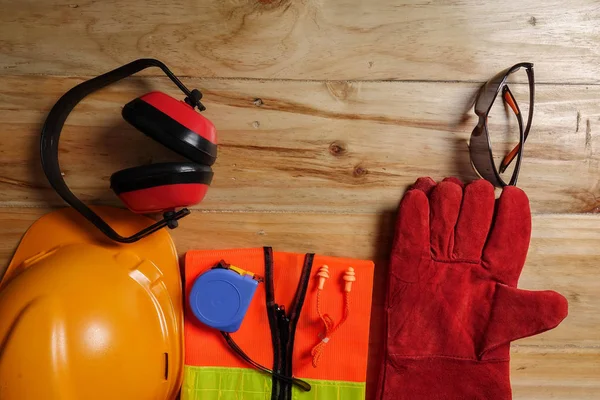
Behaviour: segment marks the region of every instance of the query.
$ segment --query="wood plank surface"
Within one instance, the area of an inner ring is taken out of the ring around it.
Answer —
[[[511,356],[511,382],[513,390],[514,400],[540,400],[557,399],[596,400],[600,397],[600,354],[597,350],[589,352],[569,352],[523,353],[519,351],[515,352],[514,347]]]
[[[600,215],[545,215],[534,215],[531,247],[519,287],[535,290],[555,289],[569,299],[569,317],[557,328],[543,334],[514,342],[512,348],[512,381],[516,399],[532,400],[554,398],[587,400],[600,398],[600,317],[596,311],[600,305],[600,293],[597,288],[600,230]],[[371,259],[376,261],[376,288],[385,288],[386,260],[390,247],[395,213],[371,214],[348,214],[229,212],[196,212],[180,222],[181,226],[172,232],[178,251],[181,255],[192,249],[237,248],[271,246],[280,251],[302,252],[313,251],[320,254]],[[42,208],[0,208],[0,220],[4,222],[0,234],[0,265],[7,265],[17,243],[30,224],[49,210]],[[384,291],[375,289],[370,354],[369,387],[372,391],[378,369],[377,361],[381,351],[381,322]]]
[[[471,104],[478,87],[497,72],[519,61],[535,63],[536,101],[532,131],[526,145],[519,183],[529,196],[534,214],[532,242],[519,287],[535,290],[553,289],[569,299],[569,316],[556,330],[512,343],[512,386],[516,400],[568,399],[582,400],[600,399],[600,245],[600,5],[596,0],[548,1],[412,0],[205,0],[144,1],[0,0],[0,273],[6,265],[27,227],[43,214],[64,203],[49,186],[38,161],[41,124],[55,101],[75,84],[140,57],[155,57],[165,62],[189,86],[204,90],[207,116],[219,130],[219,151],[214,180],[206,198],[172,233],[180,255],[191,249],[272,246],[278,250],[370,259],[377,263],[372,316],[368,394],[372,395],[378,371],[387,266],[397,203],[406,189],[418,176],[476,178],[469,161],[467,142],[476,121]],[[158,70],[149,70],[86,99],[69,118],[61,139],[60,162],[67,181],[75,193],[88,203],[121,205],[109,188],[110,174],[123,168],[155,162],[182,160],[127,124],[119,114],[124,103],[153,89],[182,97]],[[489,122],[497,158],[510,149],[517,123],[502,105],[494,106]],[[510,84],[525,114],[527,89],[522,76],[514,76]]]
[[[394,209],[403,190],[419,176],[427,175],[438,179],[452,174],[468,181],[476,177],[470,165],[467,142],[477,119],[467,105],[479,85],[463,83],[368,82],[297,82],[224,80],[187,80],[204,90],[207,117],[218,127],[220,145],[214,180],[206,199],[199,207],[210,210],[261,210],[339,212],[373,212]],[[533,128],[527,143],[519,183],[529,194],[534,212],[599,212],[600,205],[600,86],[574,85],[538,85]],[[109,188],[109,176],[120,169],[154,161],[177,160],[176,156],[127,124],[120,116],[121,107],[135,97],[155,88],[180,96],[166,79],[139,79],[131,80],[94,95],[79,105],[68,120],[61,139],[60,161],[68,183],[84,200],[105,204],[119,204]],[[54,101],[82,79],[54,77],[0,76],[0,118],[2,122],[0,157],[0,205],[40,206],[64,204],[47,184],[40,167],[38,150],[41,125]],[[499,115],[489,121],[498,155],[502,156],[509,148],[510,138],[503,136],[507,128],[516,133],[516,123]],[[525,85],[514,85],[513,90],[522,92]]]
[[[338,1],[246,0],[174,1],[166,2],[153,0],[141,3],[130,1],[27,0],[18,2],[2,0],[0,18],[0,70],[9,74],[95,75],[105,72],[136,58],[158,57],[172,67],[176,73],[187,76],[310,79],[372,79],[486,81],[498,71],[520,61],[535,62],[539,82],[600,83],[600,8],[596,0],[549,1],[524,2],[520,1],[484,2],[476,0],[445,1],[345,0]]]

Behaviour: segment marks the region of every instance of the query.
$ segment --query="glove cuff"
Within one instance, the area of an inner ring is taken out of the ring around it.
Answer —
[[[406,358],[395,356],[388,356],[384,365],[383,378],[379,383],[377,400],[491,400],[511,400],[510,374],[509,361],[490,361],[486,362],[437,357],[415,358]]]

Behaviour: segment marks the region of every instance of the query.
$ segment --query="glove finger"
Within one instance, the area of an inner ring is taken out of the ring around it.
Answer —
[[[454,247],[454,258],[461,259],[476,260],[480,260],[485,242],[488,236],[493,216],[495,201],[494,186],[485,180],[480,179],[466,186],[455,232]]]
[[[452,258],[454,242],[454,230],[458,217],[462,199],[463,193],[462,187],[454,182],[450,181],[443,181],[432,189],[430,197],[431,219],[430,227],[431,245],[431,251],[434,257],[440,259],[448,259]]]
[[[455,177],[447,177],[443,179],[443,182],[452,182],[458,185],[463,188],[464,188],[465,185],[464,184],[461,180]]]
[[[436,183],[432,178],[428,177],[420,177],[422,178],[418,178],[416,182],[411,186],[411,189],[423,191],[428,197],[434,186],[435,188],[436,184]]]
[[[535,335],[554,328],[560,324],[568,314],[568,304],[566,298],[554,291],[530,291],[519,289],[501,284],[497,284],[494,296],[494,300],[490,312],[490,320],[486,330],[483,335],[483,339],[479,353],[480,359],[485,359],[486,354],[492,350],[515,340]]]
[[[528,250],[531,234],[531,215],[529,201],[525,193],[519,188],[512,186],[507,186],[503,191],[497,203],[497,212],[489,238],[485,246],[482,258],[482,265],[491,272],[495,279],[508,285],[516,287]]]
[[[390,266],[390,274],[399,279],[405,282],[416,282],[425,271],[423,269],[428,267],[431,257],[430,253],[429,228],[429,202],[425,193],[419,190],[409,190],[402,199],[399,208]],[[389,289],[394,292],[394,287]]]

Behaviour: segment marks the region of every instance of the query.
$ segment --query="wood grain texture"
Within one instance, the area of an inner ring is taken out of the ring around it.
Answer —
[[[469,159],[467,142],[476,120],[467,103],[477,89],[477,84],[385,82],[309,82],[190,80],[205,91],[206,116],[218,126],[220,146],[214,181],[205,200],[199,207],[212,210],[261,210],[339,212],[376,212],[395,208],[402,193],[418,176],[428,175],[437,179],[453,174],[467,181],[475,178]],[[600,86],[575,85],[571,86],[541,85],[538,89],[533,128],[527,143],[519,183],[529,194],[534,212],[599,212],[600,205]],[[68,120],[61,139],[60,161],[68,183],[83,200],[106,204],[119,204],[109,188],[109,176],[120,169],[154,161],[177,160],[174,155],[127,124],[120,116],[121,107],[136,96],[152,89],[160,89],[179,96],[166,79],[132,79],[92,96],[79,105]],[[65,92],[81,80],[77,78],[0,76],[0,119],[3,123],[0,133],[0,205],[40,206],[64,204],[49,187],[40,167],[38,150],[41,125],[53,103]],[[499,116],[489,121],[499,156],[509,148],[509,140],[503,136],[508,126],[516,133],[515,122]],[[514,92],[523,91],[524,85],[513,85]]]
[[[600,396],[600,352],[596,351],[580,353],[574,352],[569,353],[565,352],[523,353],[514,351],[511,355],[511,380],[514,400],[539,400],[558,399],[597,400]]]
[[[381,350],[382,317],[388,258],[397,203],[407,187],[419,176],[475,178],[468,156],[467,141],[476,120],[469,106],[479,84],[515,62],[534,62],[537,84],[535,116],[518,185],[529,194],[534,215],[532,243],[519,287],[535,290],[554,289],[569,298],[569,316],[557,329],[512,344],[512,381],[515,400],[600,399],[600,294],[598,290],[600,249],[600,4],[595,0],[502,1],[458,0],[439,1],[353,0],[192,0],[156,1],[0,0],[0,269],[2,273],[27,226],[63,201],[48,186],[39,162],[39,136],[42,123],[55,101],[75,84],[140,57],[159,57],[190,87],[198,86],[205,93],[206,115],[218,126],[220,146],[214,181],[204,202],[172,232],[180,255],[191,249],[272,246],[279,250],[373,259],[377,265],[372,318],[368,393],[372,394]],[[150,70],[86,99],[69,118],[61,139],[60,160],[68,185],[87,203],[120,205],[109,187],[110,174],[125,167],[181,159],[135,130],[119,116],[124,103],[153,89],[180,96],[158,70]],[[515,120],[496,105],[489,121],[498,155],[509,149]],[[526,85],[510,83],[522,108]]]
[[[140,2],[109,0],[99,2],[87,0],[21,1],[1,0],[0,9],[0,70],[9,74],[97,75],[139,57],[159,57],[179,74],[197,77],[237,77],[305,79],[376,79],[485,81],[498,71],[520,61],[535,62],[539,82],[600,83],[600,8],[595,0],[570,0],[567,8],[564,1],[523,1],[484,2],[476,0],[433,1],[359,0],[246,0],[172,1],[167,5],[162,1]]]
[[[535,215],[533,221],[533,234],[528,258],[519,286],[533,290],[554,289],[569,298],[569,316],[558,328],[540,335],[514,342],[512,348],[512,381],[516,399],[538,400],[553,398],[586,400],[600,398],[600,317],[596,311],[600,305],[600,292],[596,289],[599,276],[597,262],[600,257],[600,215]],[[311,251],[321,254],[371,259],[376,261],[376,288],[385,288],[387,255],[389,251],[395,213],[371,214],[262,213],[196,212],[180,222],[181,226],[172,232],[180,255],[191,249],[240,248],[270,245],[280,251],[302,252]],[[0,265],[7,265],[17,243],[29,225],[49,210],[42,208],[0,208],[0,220],[4,222],[0,234]],[[377,361],[381,351],[383,290],[375,290],[371,329],[369,388],[373,389],[378,369]]]

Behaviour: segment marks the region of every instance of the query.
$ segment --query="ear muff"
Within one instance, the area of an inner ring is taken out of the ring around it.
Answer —
[[[194,205],[202,201],[212,180],[213,174],[210,166],[192,163],[161,163],[130,168],[116,172],[110,178],[111,188],[129,209],[136,213],[152,213]]]
[[[190,213],[188,208],[174,209],[184,206],[195,204],[201,201],[212,178],[210,167],[216,159],[216,132],[213,124],[194,110],[205,111],[202,101],[202,93],[196,89],[190,90],[161,62],[155,59],[139,59],[77,85],[64,94],[51,109],[42,128],[40,146],[42,167],[50,184],[64,200],[112,240],[123,243],[133,243],[165,227],[177,228],[177,221]],[[118,172],[111,177],[111,183],[117,194],[133,212],[150,212],[163,211],[163,218],[130,236],[123,236],[114,230],[104,219],[85,204],[70,190],[65,181],[58,160],[59,141],[62,129],[68,116],[75,106],[88,95],[149,67],[159,67],[167,76],[186,96],[184,102],[180,102],[163,93],[157,92],[150,93],[129,103],[123,111],[124,118],[146,134],[178,153],[197,163],[172,163],[138,167]]]
[[[125,120],[142,132],[170,149],[192,161],[201,164],[211,165],[215,162],[217,154],[216,135],[216,130],[213,124],[184,101],[180,101],[162,92],[151,92],[130,102],[123,108],[122,115]]]

